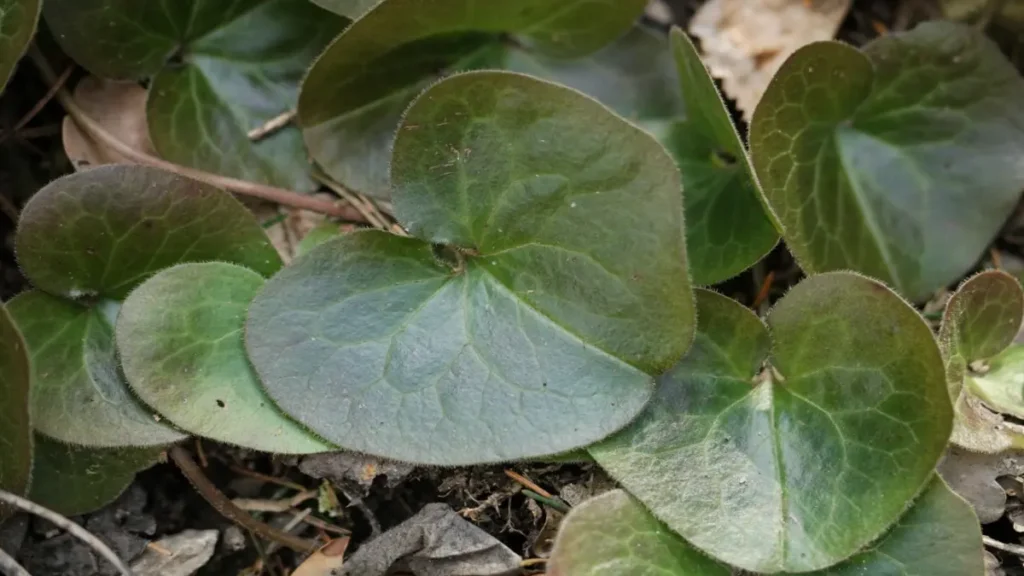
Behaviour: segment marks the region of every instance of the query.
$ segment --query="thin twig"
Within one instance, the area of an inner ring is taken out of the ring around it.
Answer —
[[[232,465],[228,468],[234,472],[248,476],[252,478],[275,484],[301,492],[306,490],[306,486],[277,477],[264,474],[235,465]]]
[[[95,536],[70,520],[59,514],[21,497],[0,489],[0,501],[42,518],[50,522],[88,545],[110,563],[124,576],[133,576],[132,572],[116,554],[105,544]]]
[[[324,521],[314,516],[307,516],[302,520],[309,525],[324,531],[342,535],[350,535],[351,531],[337,526],[333,524]]]
[[[504,472],[508,477],[525,487],[542,496],[548,498],[554,498],[552,494],[541,487],[528,478],[510,469],[505,469]]]
[[[252,141],[258,141],[288,125],[296,116],[296,110],[289,110],[269,120],[262,125],[249,131],[246,136]]]
[[[344,199],[358,211],[368,223],[377,228],[384,230],[389,229],[387,223],[374,214],[374,208],[366,204],[355,194],[325,175],[314,170],[312,177],[339,195]]]
[[[1024,557],[1024,546],[1009,544],[1001,542],[987,536],[983,536],[983,542],[986,546],[1014,554],[1019,556]]]
[[[6,576],[32,576],[27,570],[17,563],[15,559],[9,555],[2,549],[0,549],[0,572]]]
[[[277,500],[269,499],[252,499],[236,498],[231,501],[242,510],[253,512],[284,512],[318,496],[318,491],[314,490],[310,490],[301,492],[290,498]]]
[[[1002,10],[1007,0],[988,0],[981,15],[977,21],[975,21],[974,26],[977,30],[982,31],[986,30],[992,21]]]
[[[254,518],[239,508],[208,479],[187,451],[179,445],[175,445],[168,450],[168,454],[197,491],[220,513],[228,519],[253,532],[269,540],[274,541],[300,552],[309,552],[319,547],[317,542],[300,538],[276,529]]]
[[[371,529],[370,539],[377,538],[382,532],[382,528],[380,523],[373,512],[361,497],[356,496],[344,486],[340,484],[334,485],[345,497],[349,502],[349,506],[354,506],[360,510],[370,525]]]
[[[289,533],[307,517],[311,514],[312,510],[307,508],[297,512],[292,519],[288,521],[282,529],[283,533]],[[269,555],[274,553],[281,545],[277,542],[271,542],[266,549],[266,553]]]
[[[3,191],[0,191],[0,209],[13,223],[17,224],[19,220],[19,213],[17,208],[9,198],[7,198]]]
[[[362,221],[362,216],[350,210],[345,205],[284,189],[229,177],[179,165],[150,155],[135,149],[108,132],[104,127],[86,113],[66,90],[59,89],[55,95],[71,117],[92,139],[134,162],[155,167],[222,188],[237,194],[258,198],[279,204],[320,213],[349,220]],[[33,46],[29,52],[29,56],[47,82],[52,84],[56,82],[56,76],[37,46]]]
[[[0,143],[2,143],[27,125],[56,95],[63,87],[69,78],[74,69],[74,65],[69,65],[65,70],[52,84],[43,98],[38,101],[15,125],[11,130],[0,134]]]

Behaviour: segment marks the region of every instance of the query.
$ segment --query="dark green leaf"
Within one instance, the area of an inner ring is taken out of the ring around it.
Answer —
[[[410,107],[396,141],[393,168],[395,214],[415,238],[402,238],[378,232],[358,232],[323,244],[270,280],[251,306],[246,338],[250,357],[269,393],[285,411],[340,447],[400,460],[438,464],[462,464],[535,457],[569,451],[602,438],[629,422],[651,395],[652,378],[681,358],[692,337],[694,309],[686,270],[678,169],[653,138],[573,90],[516,74],[485,71],[454,76],[433,86]]]
[[[1018,159],[1024,155],[1024,82],[992,41],[969,27],[946,22],[930,22],[908,32],[885,35],[866,46],[863,52],[836,42],[815,43],[798,50],[780,69],[754,113],[750,139],[754,166],[768,200],[781,222],[786,243],[807,272],[851,268],[882,279],[913,300],[923,300],[970,269],[1010,214],[1024,186],[1024,172]]]
[[[170,3],[147,0],[46,0],[44,11],[48,23],[65,51],[93,73],[102,77],[135,79],[152,76],[147,112],[150,135],[157,152],[168,160],[208,171],[300,190],[314,189],[299,130],[289,126],[254,143],[246,133],[295,107],[299,81],[313,59],[344,26],[346,21],[306,1],[286,0],[176,0]]]
[[[29,415],[30,387],[30,365],[25,343],[20,332],[5,307],[0,303],[0,400],[0,473],[0,489],[23,495],[28,487],[32,463],[32,436]],[[4,512],[0,508],[0,519]]]
[[[37,288],[66,297],[100,296],[119,300],[156,271],[175,264],[190,261],[218,260],[241,264],[269,277],[281,266],[280,258],[248,210],[223,190],[152,168],[112,164],[60,178],[42,189],[28,202],[22,213],[17,236],[18,264]]]
[[[41,433],[66,443],[102,447],[167,445],[184,437],[181,433],[161,423],[132,396],[120,372],[113,339],[113,321],[118,309],[117,302],[107,301],[88,307],[38,291],[21,293],[8,303],[8,309],[24,336],[32,366],[31,416],[34,428]]]
[[[1008,347],[1020,330],[1024,314],[1024,291],[1013,276],[997,270],[986,270],[964,281],[947,303],[940,332],[940,342],[947,357],[960,356],[967,363],[995,356]]]
[[[32,485],[29,496],[34,502],[66,516],[74,516],[92,512],[115,500],[131,483],[136,473],[156,463],[162,451],[162,447],[100,449],[66,445],[37,434],[35,438],[35,456]]]
[[[502,68],[548,80],[576,89],[598,100],[622,116],[643,126],[648,122],[661,123],[683,115],[683,102],[678,83],[674,81],[674,67],[666,35],[638,24],[624,35],[598,51],[586,57],[569,59],[546,56],[541,53],[524,49],[507,48],[503,53]]]
[[[597,462],[674,530],[708,554],[746,570],[765,572],[818,570],[848,558],[891,526],[926,484],[949,438],[953,414],[944,381],[942,360],[930,329],[916,312],[882,284],[851,273],[831,273],[811,277],[795,287],[775,307],[768,318],[773,342],[769,367],[755,377],[770,351],[769,333],[756,316],[735,302],[712,292],[698,291],[698,333],[692,349],[679,365],[662,378],[654,400],[633,426],[590,450]]]
[[[678,162],[683,178],[683,196],[687,225],[687,244],[691,273],[696,284],[708,285],[720,282],[738,274],[753,265],[772,249],[778,241],[778,235],[763,206],[760,193],[750,167],[746,151],[712,78],[702,62],[693,44],[681,29],[672,30],[672,47],[686,105],[686,119],[675,123],[662,140]]]
[[[331,446],[322,443],[279,411],[262,389],[246,357],[242,332],[249,304],[265,282],[261,275],[239,266],[223,263],[191,263],[166,269],[139,286],[125,301],[117,321],[116,338],[126,379],[141,399],[177,426],[191,433],[258,450],[280,453],[306,453],[332,450]]]
[[[388,192],[387,154],[402,112],[414,96],[443,71],[499,67],[505,51],[501,33],[520,34],[527,49],[559,58],[586,56],[626,33],[643,10],[646,0],[510,0],[499,2],[474,3],[461,0],[385,0],[346,30],[316,61],[303,83],[298,105],[298,117],[310,154],[333,178],[355,190],[383,197]]]
[[[41,0],[0,0],[0,92],[2,92],[14,70],[19,59],[24,55],[35,32],[41,8]]]
[[[678,576],[729,576],[733,571],[704,557],[645,510],[642,504],[621,490],[615,490],[591,499],[576,507],[563,523],[549,562],[548,576],[635,576],[659,574]],[[936,477],[914,505],[881,541],[838,566],[806,574],[813,576],[950,576],[980,575],[984,572],[980,527],[971,507]]]

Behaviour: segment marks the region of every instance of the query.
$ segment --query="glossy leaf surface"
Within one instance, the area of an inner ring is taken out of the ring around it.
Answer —
[[[332,449],[280,412],[262,389],[245,353],[242,332],[249,304],[265,282],[260,275],[240,266],[223,263],[192,263],[166,269],[139,286],[124,302],[117,322],[116,337],[125,376],[138,397],[184,431],[216,440],[267,452],[282,453],[304,453],[326,451]]]
[[[0,489],[23,495],[28,487],[32,463],[32,435],[29,415],[30,391],[30,365],[25,343],[18,328],[4,306],[0,303],[0,400],[0,455]],[[0,519],[4,511],[0,507]]]
[[[19,265],[36,287],[67,298],[95,296],[120,299],[157,270],[186,261],[220,260],[240,264],[266,275],[273,274],[281,265],[280,258],[249,211],[230,195],[222,190],[153,168],[127,165],[110,165],[59,178],[35,194],[22,211],[16,242]]]
[[[4,89],[18,62],[27,49],[35,32],[41,8],[41,0],[0,0],[0,93]]]
[[[761,572],[809,571],[825,568],[851,556],[885,531],[927,483],[950,435],[952,412],[943,374],[943,363],[929,327],[913,309],[880,283],[851,273],[831,273],[811,277],[792,289],[769,314],[767,330],[756,316],[736,302],[711,292],[698,291],[698,336],[681,364],[661,378],[655,398],[634,425],[589,450],[598,463],[674,530],[708,554],[743,569]],[[754,378],[770,350],[770,368]],[[745,522],[734,521],[742,511]]]
[[[1024,112],[1019,103],[1024,94],[1024,81],[991,40],[967,26],[932,21],[907,32],[885,35],[864,47],[863,52],[836,42],[815,43],[799,50],[781,67],[754,114],[750,139],[753,163],[766,197],[782,225],[787,245],[807,272],[853,269],[883,280],[913,300],[923,300],[970,269],[1013,210],[1024,184]]]
[[[1013,276],[997,270],[986,270],[964,281],[947,303],[940,332],[940,342],[947,357],[958,355],[967,363],[995,356],[1008,347],[1019,332],[1024,318],[1024,291],[1019,283]]]
[[[67,445],[36,434],[35,439],[35,458],[33,470],[33,480],[29,496],[34,502],[66,516],[74,516],[92,512],[117,499],[132,482],[136,473],[156,464],[163,447],[131,448],[89,448]]]
[[[100,447],[165,445],[184,438],[182,434],[164,424],[133,397],[120,371],[114,343],[113,323],[118,307],[117,302],[107,301],[88,307],[38,291],[21,293],[8,303],[8,310],[23,333],[32,364],[31,416],[35,430],[64,443]]]
[[[671,35],[672,48],[686,106],[686,118],[673,124],[662,140],[678,162],[683,179],[683,196],[687,225],[687,242],[692,276],[695,284],[708,285],[723,281],[738,274],[753,265],[772,249],[778,241],[778,234],[766,212],[743,144],[714,82],[701,60],[694,45],[682,30],[675,28]]]
[[[651,396],[653,378],[681,357],[693,334],[693,306],[686,272],[678,171],[665,151],[649,136],[575,91],[516,74],[489,72],[458,75],[431,87],[409,110],[394,149],[395,214],[415,238],[402,238],[378,232],[357,232],[323,244],[270,280],[251,306],[246,338],[250,357],[270,395],[287,412],[338,446],[394,459],[437,464],[463,464],[535,457],[568,451],[600,439],[626,424]]]
[[[334,179],[360,192],[380,196],[388,195],[388,152],[402,113],[414,96],[445,71],[500,67],[505,49],[500,34],[519,34],[528,50],[561,58],[586,56],[626,33],[643,11],[645,0],[599,0],[595,1],[515,0],[488,2],[457,0],[384,0],[338,37],[316,61],[302,84],[297,116],[310,154]]]
[[[621,490],[615,490],[591,499],[576,507],[563,523],[549,562],[548,576],[640,576],[668,574],[675,576],[730,576],[732,570],[703,556],[645,510],[641,503]],[[981,575],[984,571],[980,528],[972,508],[936,477],[915,504],[879,542],[840,565],[806,574],[810,576],[946,576]]]
[[[299,130],[289,126],[254,143],[246,133],[295,107],[299,81],[311,62],[348,21],[305,1],[285,0],[177,0],[171,3],[148,0],[48,0],[44,8],[47,21],[65,51],[94,74],[107,78],[130,79],[152,77],[147,109],[150,134],[158,153],[168,160],[208,171],[300,190],[313,190]]]

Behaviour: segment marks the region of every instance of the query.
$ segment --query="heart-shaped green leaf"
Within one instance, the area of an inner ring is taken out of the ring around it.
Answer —
[[[286,0],[177,0],[167,3],[155,3],[151,0],[46,0],[44,14],[64,50],[96,76],[129,80],[152,76],[147,109],[150,135],[157,152],[168,160],[208,171],[300,190],[314,189],[299,130],[288,127],[254,142],[247,133],[295,107],[300,79],[314,58],[348,22],[306,1]]]
[[[997,355],[1011,344],[1018,333],[1024,320],[1024,291],[1019,283],[1013,276],[998,270],[986,270],[964,281],[947,303],[940,331],[940,344],[946,357],[959,356],[968,363]]]
[[[0,399],[0,455],[0,489],[23,495],[28,487],[32,464],[32,435],[29,414],[30,392],[30,365],[25,343],[19,330],[5,307],[0,303]],[[4,510],[0,507],[0,520]]]
[[[628,423],[651,397],[653,378],[681,358],[693,334],[694,310],[685,264],[679,172],[666,152],[648,135],[573,90],[517,74],[483,71],[451,77],[428,89],[409,109],[395,145],[393,168],[395,213],[415,238],[403,238],[379,232],[357,232],[323,244],[270,280],[251,306],[246,338],[250,358],[271,396],[288,413],[340,447],[400,460],[449,465],[527,458],[563,452],[594,442]]]
[[[41,433],[66,443],[97,447],[142,446],[165,445],[184,438],[181,433],[165,425],[131,395],[121,373],[114,344],[113,323],[119,304],[109,300],[86,306],[39,291],[21,293],[8,303],[8,310],[23,333],[32,366],[31,416],[34,429]]]
[[[507,48],[501,34],[519,34],[526,49],[561,58],[585,56],[626,33],[643,10],[646,0],[507,0],[499,2],[468,3],[463,0],[384,0],[354,23],[317,59],[302,84],[297,115],[310,154],[333,178],[353,189],[380,197],[388,194],[388,155],[401,114],[415,95],[444,71],[500,67]]]
[[[679,164],[683,179],[683,197],[687,222],[687,244],[691,273],[696,284],[709,285],[728,279],[753,265],[774,247],[779,237],[762,204],[761,196],[751,170],[746,151],[714,82],[690,40],[682,30],[675,28],[671,35],[672,48],[686,106],[686,118],[673,124],[662,140]]]
[[[0,0],[0,93],[4,89],[18,62],[27,49],[35,32],[41,9],[41,0]]]
[[[815,43],[799,50],[781,67],[754,113],[750,138],[753,163],[767,199],[781,223],[788,246],[808,273],[851,268],[882,279],[913,300],[923,300],[970,269],[1010,214],[1024,186],[1024,170],[1019,160],[1024,154],[1024,81],[991,40],[969,27],[946,22],[930,22],[911,31],[886,35],[865,46],[863,52],[836,42]]]
[[[375,5],[381,0],[310,0],[325,9],[353,20],[362,15]]]
[[[621,490],[615,490],[591,499],[576,507],[562,524],[549,563],[548,576],[574,576],[670,574],[674,576],[728,576],[734,573],[730,568],[706,558],[644,509],[643,505]],[[971,507],[935,476],[920,498],[881,541],[842,564],[807,574],[813,576],[949,576],[980,575],[984,572],[980,527]]]
[[[40,190],[26,205],[21,216],[16,242],[19,263],[23,271],[36,287],[64,297],[100,296],[119,300],[156,271],[181,262],[212,260],[230,261],[269,276],[281,267],[280,258],[249,211],[229,194],[217,188],[153,168],[112,164],[60,178]]]
[[[1024,313],[1024,292],[1016,279],[1008,274],[995,270],[988,270],[974,276],[963,282],[947,303],[940,329],[939,339],[946,362],[946,377],[951,397],[955,398],[956,421],[952,437],[955,444],[976,452],[995,453],[1024,444],[1024,430],[1018,425],[1007,421],[998,411],[1014,406],[1013,397],[1017,392],[1009,383],[1015,379],[1012,368],[980,386],[973,382],[975,375],[970,367],[975,362],[997,355],[1011,344],[1020,329]]]
[[[927,482],[950,436],[952,412],[943,374],[943,363],[930,329],[917,312],[880,283],[852,273],[831,273],[811,277],[788,292],[767,318],[771,334],[756,316],[734,301],[709,291],[697,291],[698,333],[690,352],[674,369],[662,377],[654,400],[633,425],[590,451],[600,465],[679,534],[710,555],[744,569],[758,572],[807,571],[825,568],[851,556],[893,524]],[[771,365],[754,377],[767,358]]]
[[[66,516],[74,516],[92,512],[115,500],[132,482],[136,473],[156,463],[163,449],[158,447],[102,449],[71,446],[49,439],[41,434],[35,434],[35,453],[30,500]]]
[[[248,307],[265,282],[260,275],[237,265],[222,263],[191,263],[166,269],[146,281],[125,300],[117,321],[116,337],[125,375],[132,388],[142,400],[177,426],[191,433],[258,450],[280,453],[306,453],[332,450],[332,446],[324,444],[279,411],[262,389],[247,359],[242,333]]]

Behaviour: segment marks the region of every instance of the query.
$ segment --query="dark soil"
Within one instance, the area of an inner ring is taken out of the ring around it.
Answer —
[[[379,530],[387,530],[416,514],[426,503],[445,502],[525,558],[545,555],[561,513],[530,498],[504,471],[512,468],[571,504],[613,484],[597,467],[589,464],[516,464],[455,469],[418,468],[402,478],[379,476],[366,488],[353,481],[335,483],[341,507],[337,518],[314,509],[313,515],[351,532],[353,551]],[[139,474],[131,488],[116,502],[98,512],[76,520],[108,541],[125,558],[144,550],[147,541],[188,529],[219,529],[222,537],[215,557],[199,575],[285,574],[295,566],[296,556],[288,549],[265,555],[267,544],[237,529],[204,501],[171,463],[163,463]],[[0,195],[16,208],[49,181],[72,170],[62,150],[59,126],[64,113],[52,102],[21,133],[0,142]],[[92,557],[88,549],[44,523],[17,518],[0,529],[0,548],[19,550],[21,559],[34,576],[83,576],[110,573]],[[317,489],[321,482],[300,472],[295,458],[279,458],[204,441],[208,477],[230,497],[277,498],[293,495],[293,490],[237,472],[238,467]],[[774,277],[766,304],[780,296],[803,275],[781,245],[754,268],[716,288],[746,304],[752,304],[769,274]],[[926,14],[901,12],[904,3],[887,0],[857,0],[838,37],[857,46],[877,37],[882,30],[909,26]],[[6,134],[44,95],[47,88],[32,68],[23,65],[0,100],[0,134]],[[27,287],[16,265],[12,243],[14,223],[7,213],[0,210],[0,299],[7,300]],[[1005,261],[1023,262],[1024,218],[1017,216],[994,245]],[[984,528],[987,534],[1004,542],[1021,543],[1009,520],[1005,518]],[[668,0],[678,23],[684,25],[702,2],[695,0]],[[998,553],[1008,575],[1023,575],[1020,559]],[[277,525],[291,517],[287,514],[264,514],[261,519]],[[316,536],[315,529],[307,529],[304,536]],[[263,559],[263,571],[253,570]]]

